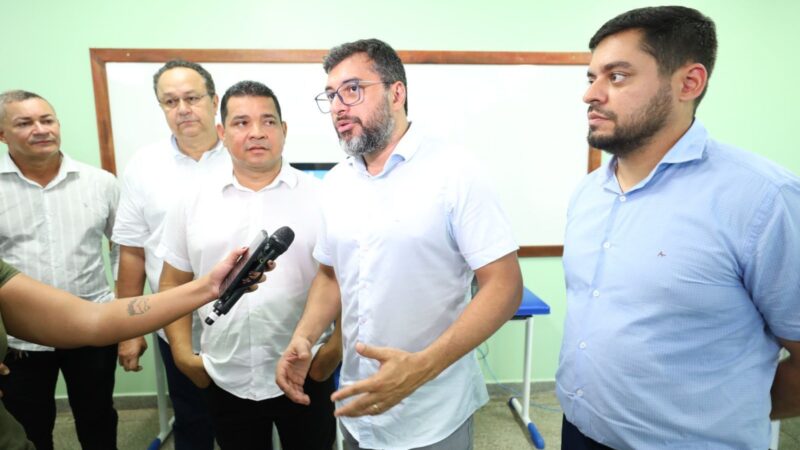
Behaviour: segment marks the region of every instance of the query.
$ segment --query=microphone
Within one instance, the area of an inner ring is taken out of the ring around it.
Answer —
[[[263,272],[268,261],[272,261],[285,252],[294,240],[295,234],[291,228],[284,226],[275,231],[273,235],[267,239],[261,239],[267,235],[263,230],[251,246],[247,260],[244,255],[220,286],[225,286],[219,299],[214,303],[213,310],[205,320],[208,325],[212,325],[221,316],[229,312],[242,295],[248,292],[248,287],[256,283],[258,278],[253,279],[250,274],[254,272],[259,273]]]

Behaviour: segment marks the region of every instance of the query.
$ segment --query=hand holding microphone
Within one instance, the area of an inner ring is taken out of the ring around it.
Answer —
[[[294,240],[294,233],[291,228],[284,226],[275,231],[269,239],[267,232],[262,229],[246,253],[242,255],[237,263],[222,283],[220,287],[221,296],[213,305],[213,310],[205,320],[208,325],[212,325],[219,317],[227,313],[239,299],[243,295],[247,292],[249,287],[257,282],[269,261],[273,261],[279,256],[285,252]],[[254,273],[259,274],[255,278],[250,275]]]

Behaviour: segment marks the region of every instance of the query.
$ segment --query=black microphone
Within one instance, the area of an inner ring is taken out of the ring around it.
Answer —
[[[250,274],[254,272],[259,273],[263,272],[268,261],[272,261],[285,252],[294,240],[295,234],[291,228],[285,226],[276,230],[274,234],[265,241],[259,239],[253,244],[257,247],[252,251],[247,260],[237,272],[235,267],[222,284],[225,288],[219,298],[214,304],[213,310],[204,321],[211,326],[219,317],[227,313],[239,299],[243,295],[248,292],[248,287],[256,283],[260,277],[254,279]]]

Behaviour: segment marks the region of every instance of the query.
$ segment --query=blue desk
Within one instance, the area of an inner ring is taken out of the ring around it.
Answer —
[[[538,315],[546,315],[550,313],[550,307],[536,295],[528,289],[524,288],[522,301],[518,310],[512,320],[526,320],[523,377],[523,404],[515,397],[510,398],[508,403],[513,412],[515,412],[526,425],[530,434],[531,439],[537,449],[543,449],[545,445],[544,440],[533,423],[530,418],[530,388],[533,327],[533,316]]]

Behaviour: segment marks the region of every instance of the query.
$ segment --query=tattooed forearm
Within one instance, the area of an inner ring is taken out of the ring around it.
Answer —
[[[141,315],[148,311],[150,307],[148,299],[144,297],[138,297],[130,300],[128,304],[128,312],[129,316]]]

